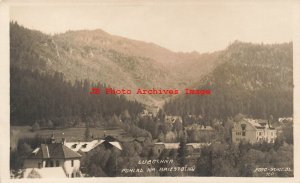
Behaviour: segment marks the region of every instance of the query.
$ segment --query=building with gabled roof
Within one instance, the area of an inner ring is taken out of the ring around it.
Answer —
[[[41,144],[40,147],[36,148],[27,158],[28,159],[54,159],[52,158],[59,159],[68,159],[79,158],[82,156],[69,148],[63,143],[52,143],[50,144]]]
[[[35,149],[25,158],[23,168],[25,169],[24,178],[28,178],[31,172],[41,175],[57,176],[55,174],[51,175],[51,172],[55,172],[60,173],[63,171],[66,177],[77,177],[81,175],[80,170],[80,161],[81,155],[67,147],[64,140],[60,143],[56,143],[53,141],[49,144],[41,144],[39,147]],[[44,172],[49,172],[47,173]],[[41,177],[44,178],[46,177]]]
[[[25,178],[40,178],[47,178],[47,176],[58,177],[55,175],[62,175],[62,172],[64,172],[64,176],[59,177],[76,177],[81,176],[80,167],[80,161],[82,153],[87,153],[98,147],[103,146],[106,148],[115,148],[122,151],[122,146],[119,140],[115,137],[107,136],[103,139],[96,139],[89,142],[66,142],[64,138],[61,143],[56,143],[54,136],[53,134],[51,138],[51,143],[46,144],[42,144],[31,152],[25,159],[23,168],[25,169],[23,176]],[[51,172],[57,172],[52,174]]]
[[[255,119],[245,118],[243,118],[237,122],[235,122],[232,131],[232,139],[233,143],[238,143],[242,141],[253,143],[261,142],[274,143],[277,136],[277,130],[269,124],[267,120]]]

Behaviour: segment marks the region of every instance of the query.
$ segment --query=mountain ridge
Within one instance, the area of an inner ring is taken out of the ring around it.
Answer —
[[[195,77],[201,77],[202,73],[197,71],[194,75],[186,74],[197,60],[201,60],[201,54],[194,53],[190,54],[176,53],[152,43],[147,43],[111,35],[101,30],[87,31],[70,31],[62,34],[50,35],[44,34],[39,31],[34,31],[19,25],[15,22],[10,24],[11,50],[11,64],[22,68],[35,69],[41,71],[53,71],[63,73],[68,80],[73,81],[77,79],[89,79],[95,82],[106,83],[116,88],[126,88],[130,89],[145,88],[183,88],[188,86],[190,82],[194,82]],[[151,103],[151,101],[162,100],[162,96],[139,96],[131,95],[132,99],[136,99],[145,103]],[[189,68],[186,66],[188,61],[190,64]],[[180,67],[173,66],[181,63]],[[203,72],[207,72],[206,68]]]
[[[139,88],[148,89],[154,88],[171,89],[177,89],[181,90],[190,87],[197,87],[206,76],[211,73],[218,67],[229,60],[227,58],[230,49],[239,44],[244,45],[249,44],[236,41],[224,50],[208,53],[189,52],[191,53],[175,52],[171,51],[156,44],[137,40],[133,40],[119,36],[109,34],[101,29],[68,31],[67,32],[53,35],[48,35],[36,30],[31,30],[20,25],[16,22],[11,22],[10,27],[10,33],[11,45],[10,47],[11,65],[26,69],[35,70],[42,72],[58,72],[63,73],[66,79],[70,81],[89,79],[93,82],[98,82],[107,84],[116,89],[128,89],[135,90]],[[133,95],[126,95],[129,99],[138,101],[149,105],[157,103],[162,103],[170,96],[148,95]]]
[[[268,119],[269,116],[276,118],[293,115],[293,46],[292,42],[281,44],[270,44],[268,45],[236,42],[229,46],[219,59],[224,59],[223,63],[217,66],[213,71],[202,78],[197,84],[196,88],[203,88],[212,90],[212,94],[206,97],[190,96],[179,96],[167,102],[164,108],[167,113],[179,115],[188,114],[197,114],[209,119],[217,118],[225,120],[236,115],[236,114],[241,113],[257,118]]]

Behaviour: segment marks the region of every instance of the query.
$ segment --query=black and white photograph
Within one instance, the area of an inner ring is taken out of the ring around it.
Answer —
[[[295,13],[300,2],[291,0],[285,1],[240,1],[236,0],[222,1],[195,0],[181,1],[128,1],[75,1],[78,3],[59,3],[54,1],[19,3],[15,1],[8,7],[8,77],[8,126],[7,148],[0,151],[7,151],[9,164],[7,168],[11,180],[20,179],[66,179],[138,177],[204,177],[209,178],[220,177],[295,178],[295,109],[294,105],[295,71]]]

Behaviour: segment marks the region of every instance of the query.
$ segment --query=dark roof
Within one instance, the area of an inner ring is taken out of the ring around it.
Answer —
[[[117,138],[109,135],[110,136],[107,136],[103,139],[106,141],[110,142],[119,141]]]
[[[81,155],[73,151],[63,144],[61,143],[52,143],[50,144],[41,144],[38,150],[35,150],[26,158],[31,159],[50,159],[48,158],[55,159],[65,159],[76,158],[80,158],[81,156]]]
[[[131,142],[137,139],[130,136],[113,136],[109,135],[102,139],[103,140],[109,142],[118,142],[122,143],[127,142]],[[142,138],[144,138],[143,136]]]

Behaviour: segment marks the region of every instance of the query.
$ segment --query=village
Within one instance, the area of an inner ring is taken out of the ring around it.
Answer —
[[[296,101],[295,56],[297,46],[295,38],[297,8],[296,3],[288,1],[277,2],[231,1],[206,2],[202,1],[128,1],[120,3],[114,2],[72,2],[18,3],[14,1],[3,3],[4,17],[3,37],[5,41],[3,69],[8,77],[3,77],[3,115],[3,150],[0,154],[4,165],[0,180],[5,182],[26,181],[63,179],[69,181],[100,179],[110,181],[113,177],[152,177],[164,182],[164,177],[174,178],[177,183],[183,177],[189,182],[193,176],[196,181],[207,178],[220,181],[227,177],[239,178],[256,177],[281,177],[297,178],[295,116]]]
[[[152,139],[148,143],[146,138],[142,137],[133,137],[125,139],[121,137],[108,135],[105,134],[101,137],[92,136],[89,141],[68,141],[64,138],[58,140],[53,133],[48,139],[46,143],[42,143],[25,156],[21,172],[18,176],[24,178],[50,178],[53,174],[57,178],[59,177],[70,178],[90,176],[87,170],[89,165],[86,164],[87,158],[91,158],[101,150],[115,152],[118,156],[122,156],[124,149],[126,152],[129,144],[134,144],[136,150],[136,146],[147,149],[153,156],[143,156],[136,162],[137,166],[146,165],[154,166],[164,164],[170,164],[169,169],[176,169],[176,165],[173,158],[177,159],[177,155],[172,157],[172,153],[180,153],[180,149],[185,149],[184,159],[195,160],[201,158],[201,153],[202,149],[208,148],[213,144],[218,144],[225,143],[218,136],[220,132],[220,127],[225,124],[220,121],[216,122],[212,125],[201,122],[201,116],[191,115],[187,115],[188,119],[193,119],[193,122],[186,122],[183,126],[183,117],[174,115],[164,115],[164,123],[169,126],[171,130],[162,137],[156,139]],[[271,122],[267,120],[254,119],[245,117],[239,117],[238,121],[234,121],[230,130],[230,141],[234,144],[246,143],[255,144],[260,144],[265,143],[274,144],[277,137],[281,135],[285,126],[292,123],[293,118],[280,118],[275,122]],[[115,167],[116,171],[120,171],[120,174],[133,173],[143,173],[142,168],[135,167],[136,171],[132,172],[126,167],[121,168]],[[145,109],[139,116],[146,118],[158,115]],[[180,138],[175,129],[180,124],[180,130],[181,136],[185,139]],[[195,166],[190,163],[182,166]],[[166,167],[157,167],[157,169],[166,169]]]

